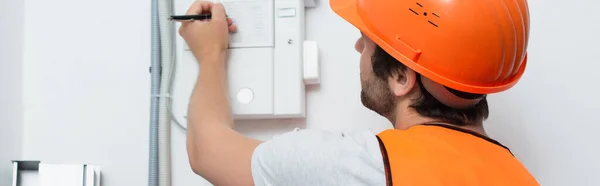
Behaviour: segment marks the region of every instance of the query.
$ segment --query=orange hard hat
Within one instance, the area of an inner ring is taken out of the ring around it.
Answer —
[[[334,12],[355,26],[389,54],[413,70],[437,83],[460,91],[478,94],[489,94],[506,90],[514,86],[521,77],[526,67],[527,55],[526,51],[529,34],[529,19],[528,6],[526,0],[492,0],[488,1],[466,0],[420,0],[416,1],[404,0],[330,0],[330,5]]]

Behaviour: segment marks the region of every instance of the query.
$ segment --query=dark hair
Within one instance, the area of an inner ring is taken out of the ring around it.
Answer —
[[[489,112],[487,101],[485,97],[476,105],[467,109],[457,109],[446,106],[433,97],[424,87],[420,80],[421,75],[417,75],[417,83],[419,86],[421,94],[410,106],[412,108],[416,110],[419,114],[423,116],[442,120],[444,122],[448,122],[452,124],[462,126],[475,124],[477,122],[487,119]],[[387,78],[407,69],[407,66],[406,66],[394,58],[377,45],[372,58],[372,65],[375,76],[387,82]],[[474,94],[463,92],[446,87],[450,92],[460,97],[470,99],[485,96],[480,94]]]

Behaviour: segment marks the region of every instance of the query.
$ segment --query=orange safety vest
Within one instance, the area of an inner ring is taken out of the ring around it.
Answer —
[[[404,186],[528,186],[539,185],[535,179],[526,169],[517,158],[513,156],[509,149],[494,140],[474,132],[453,126],[431,124],[413,126],[406,130],[385,130],[377,135],[382,152],[386,171],[387,185]]]

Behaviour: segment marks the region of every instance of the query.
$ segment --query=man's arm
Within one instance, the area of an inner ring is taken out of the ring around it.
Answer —
[[[233,122],[228,95],[227,85],[226,54],[229,37],[228,33],[235,30],[235,26],[225,15],[225,11],[222,5],[209,2],[202,2],[198,1],[193,4],[187,14],[195,14],[212,12],[212,19],[208,21],[198,21],[183,23],[180,32],[192,50],[195,56],[199,61],[200,71],[189,103],[188,114],[187,148],[190,165],[195,173],[203,177],[213,184],[218,185],[253,185],[251,169],[251,157],[254,150],[261,142],[244,136],[233,130]]]

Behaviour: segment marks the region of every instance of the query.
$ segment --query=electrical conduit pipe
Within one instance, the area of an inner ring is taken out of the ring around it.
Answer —
[[[174,62],[173,33],[173,23],[167,19],[172,13],[172,0],[158,0],[158,8],[160,31],[161,67],[161,78],[160,93],[161,97],[159,103],[158,140],[158,166],[159,186],[171,186],[171,164],[170,160],[171,154],[170,145],[170,137],[171,117],[168,107],[170,97],[171,79]]]
[[[158,6],[158,0],[151,0],[151,69],[150,67],[151,75],[151,95],[149,131],[149,143],[148,176],[148,186],[158,186],[158,116],[159,112],[158,105],[160,93],[160,36],[159,29]]]

